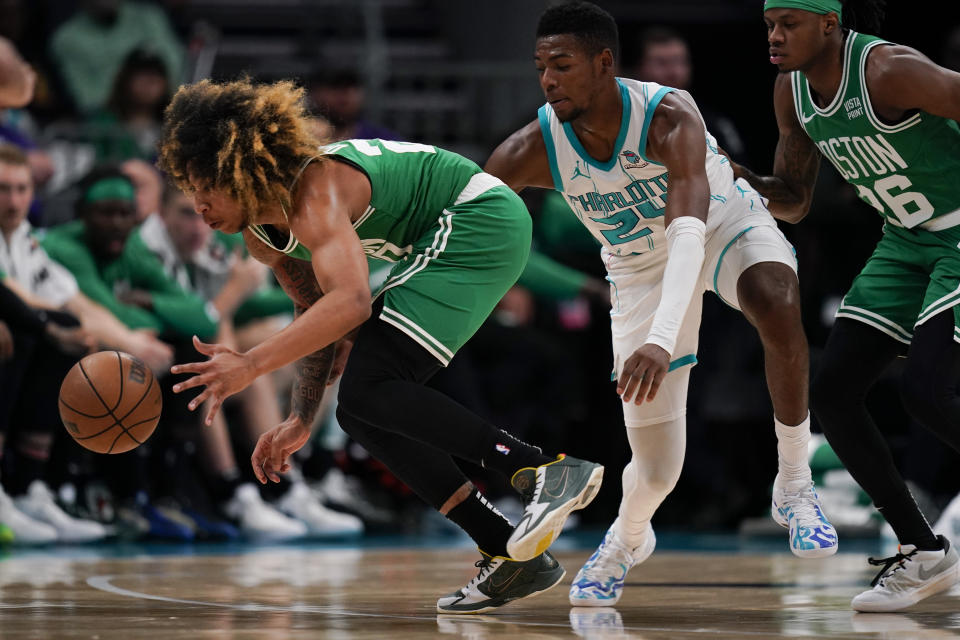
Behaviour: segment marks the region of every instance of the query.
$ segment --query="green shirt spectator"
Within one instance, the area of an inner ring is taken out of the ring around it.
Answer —
[[[138,233],[133,233],[117,258],[110,260],[98,259],[86,242],[87,230],[84,221],[74,221],[49,230],[42,242],[49,255],[73,273],[82,292],[105,307],[130,328],[146,328],[155,330],[159,333],[171,332],[183,336],[197,335],[203,339],[211,339],[216,333],[216,319],[202,299],[185,291],[164,273],[162,265],[146,247]],[[127,293],[133,291],[146,292],[150,298],[150,309],[122,301]]]
[[[166,15],[161,7],[146,3],[117,1],[113,3],[92,2],[88,0],[80,11],[61,25],[52,35],[50,49],[51,57],[58,67],[74,104],[83,113],[89,113],[106,104],[116,75],[122,63],[130,52],[139,48],[153,51],[165,62],[171,87],[180,84],[184,60],[184,49],[173,30]]]

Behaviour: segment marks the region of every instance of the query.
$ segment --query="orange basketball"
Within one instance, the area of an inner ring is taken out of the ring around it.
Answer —
[[[74,365],[62,382],[58,404],[61,418],[68,432],[82,446],[99,453],[122,453],[137,447],[149,438],[159,421],[162,405],[161,390],[151,370],[140,360],[126,353],[115,351],[101,351],[87,356]]]

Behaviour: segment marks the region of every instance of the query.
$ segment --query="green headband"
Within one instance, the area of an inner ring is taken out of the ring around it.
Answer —
[[[840,19],[842,16],[842,4],[840,0],[765,0],[764,5],[764,11],[776,8],[791,8],[803,10],[818,14],[825,14],[831,12],[835,12]]]
[[[104,178],[96,182],[89,187],[83,197],[83,202],[88,204],[105,200],[112,200],[135,201],[135,191],[133,186],[129,180],[118,176]]]

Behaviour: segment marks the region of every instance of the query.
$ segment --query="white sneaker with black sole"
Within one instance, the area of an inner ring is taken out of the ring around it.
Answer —
[[[63,543],[86,543],[100,540],[107,536],[107,530],[104,525],[98,522],[71,517],[58,506],[54,499],[52,491],[40,480],[35,480],[28,486],[27,493],[14,499],[18,509],[33,519],[49,525],[55,529],[57,536],[57,541]]]
[[[223,510],[226,515],[236,521],[242,534],[252,540],[262,542],[277,542],[301,538],[308,534],[308,528],[306,524],[296,519],[287,516],[262,499],[259,489],[253,483],[244,483],[236,489],[232,498],[224,505]]]
[[[304,482],[294,482],[286,493],[277,501],[276,506],[285,514],[306,524],[308,528],[308,535],[312,537],[350,537],[362,535],[365,528],[361,519],[353,515],[336,511],[325,506],[316,495]]]
[[[944,549],[932,551],[920,551],[913,545],[901,545],[896,555],[882,559],[869,558],[870,565],[884,566],[871,583],[872,589],[856,596],[851,603],[853,609],[862,612],[888,612],[901,610],[929,597],[947,590],[960,580],[960,557],[949,541],[942,535],[937,537]]]
[[[0,486],[0,522],[8,527],[14,533],[14,544],[35,545],[50,544],[57,541],[57,532],[55,528],[47,524],[34,519],[19,510],[11,499]]]

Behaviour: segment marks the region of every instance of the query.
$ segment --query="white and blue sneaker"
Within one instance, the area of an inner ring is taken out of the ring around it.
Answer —
[[[610,526],[599,548],[591,556],[579,571],[574,579],[569,592],[569,603],[575,607],[608,607],[617,603],[621,596],[626,575],[632,567],[646,560],[652,553],[656,544],[656,538],[652,528],[648,525],[647,534],[642,544],[633,550],[627,547],[614,532],[614,525]]]
[[[780,486],[775,480],[772,501],[771,513],[775,522],[789,529],[790,547],[794,555],[804,558],[819,558],[836,554],[838,547],[838,537],[835,529],[823,513],[819,498],[811,481],[798,486],[792,485]]]

